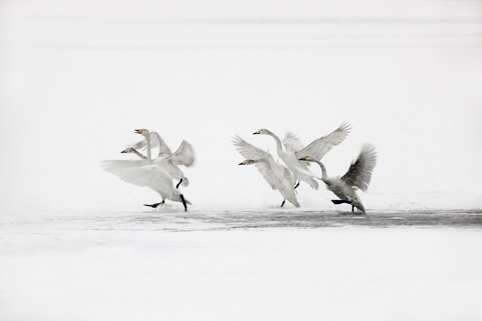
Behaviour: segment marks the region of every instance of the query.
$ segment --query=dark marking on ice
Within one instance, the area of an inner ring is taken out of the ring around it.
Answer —
[[[117,215],[75,218],[70,217],[58,218],[67,221],[78,219],[82,220],[84,229],[132,230],[137,231],[149,230],[172,231],[224,230],[241,229],[292,228],[322,228],[352,226],[374,228],[409,227],[430,228],[482,228],[482,209],[466,210],[427,210],[388,212],[378,211],[369,211],[366,215],[354,214],[350,212],[330,211],[286,211],[282,210],[256,211],[217,211],[213,212],[195,211],[186,212],[174,209],[170,211],[157,211],[138,213],[121,213]]]

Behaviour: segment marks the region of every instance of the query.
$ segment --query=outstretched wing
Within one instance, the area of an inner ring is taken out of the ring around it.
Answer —
[[[282,142],[286,150],[295,153],[300,150],[303,149],[303,145],[299,137],[293,133],[291,132],[287,132]]]
[[[167,196],[171,196],[173,189],[173,185],[171,176],[163,169],[159,166],[155,165],[146,165],[141,167],[129,168],[124,170],[120,172],[117,176],[122,180],[131,184],[143,187],[149,187]]]
[[[316,159],[319,160],[323,158],[325,154],[329,152],[333,147],[341,143],[348,135],[352,127],[347,123],[343,122],[335,131],[314,141],[310,144],[304,148],[296,152],[296,156],[298,159],[307,156],[311,156]]]
[[[341,179],[350,186],[358,187],[362,191],[366,192],[370,183],[373,170],[376,164],[377,160],[377,154],[373,145],[367,143],[362,145],[359,156],[352,163],[349,169]]]
[[[149,163],[145,160],[104,160],[102,161],[101,162],[101,166],[103,170],[109,173],[119,176],[119,174],[123,171],[127,169],[136,168],[146,165]]]
[[[232,141],[241,155],[246,159],[251,160],[259,160],[263,159],[267,160],[269,156],[270,157],[271,157],[269,153],[258,148],[254,146],[242,139],[239,135],[235,135]]]
[[[183,165],[187,167],[188,167],[194,164],[195,160],[195,155],[194,150],[191,144],[184,140],[183,140],[180,146],[179,147],[171,156],[167,157],[167,159],[172,161],[174,164],[179,165]]]
[[[258,148],[250,144],[244,140],[238,135],[235,135],[232,142],[243,157],[248,160],[252,160],[256,161],[255,166],[266,181],[270,185],[273,190],[277,190],[276,180],[278,179],[273,174],[272,167],[271,167],[274,161],[269,153]]]
[[[171,155],[172,155],[172,153],[169,147],[168,147],[166,143],[157,132],[153,131],[154,132],[150,132],[151,148],[155,148],[158,147],[159,149],[159,156],[163,157],[167,157]],[[132,145],[131,147],[135,149],[142,150],[146,149],[147,145],[147,141],[148,140],[144,139]]]

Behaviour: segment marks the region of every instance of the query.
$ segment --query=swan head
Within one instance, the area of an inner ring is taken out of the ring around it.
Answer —
[[[316,161],[314,160],[316,159],[311,156],[306,156],[299,159],[301,161]]]
[[[238,164],[239,165],[250,165],[256,163],[254,160],[244,160],[244,161]]]
[[[270,130],[269,132],[268,130],[263,128],[263,129],[258,130],[258,131],[253,133],[253,135],[260,134],[268,135],[270,134]]]
[[[146,137],[149,137],[150,135],[150,134],[149,130],[145,129],[136,129],[135,132],[136,133],[140,134]]]

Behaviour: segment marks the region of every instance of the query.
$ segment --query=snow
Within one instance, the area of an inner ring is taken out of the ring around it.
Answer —
[[[482,316],[481,300],[482,235],[479,223],[471,227],[435,226],[402,227],[399,221],[417,213],[396,213],[391,216],[395,224],[390,227],[358,227],[349,220],[367,220],[371,217],[342,217],[345,223],[334,227],[317,227],[308,222],[303,225],[300,216],[313,220],[338,218],[340,214],[328,212],[304,212],[284,211],[285,217],[275,211],[238,213],[233,211],[184,213],[181,209],[172,208],[162,211],[131,212],[123,210],[91,212],[37,212],[36,219],[31,219],[31,213],[18,212],[2,221],[0,245],[0,320],[291,320],[295,319],[310,320],[328,319],[345,320],[479,320]],[[275,222],[285,220],[286,227],[276,227]],[[376,213],[373,217],[390,216],[385,213]],[[466,214],[480,216],[480,212]]]

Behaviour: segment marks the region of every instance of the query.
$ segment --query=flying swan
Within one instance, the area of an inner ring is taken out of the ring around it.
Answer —
[[[354,160],[346,173],[341,177],[328,177],[326,169],[323,163],[311,156],[305,156],[299,159],[302,161],[315,162],[320,166],[322,173],[321,180],[326,184],[326,188],[331,191],[341,199],[339,200],[331,200],[335,204],[341,204],[346,203],[352,205],[352,213],[356,207],[366,215],[365,209],[359,197],[355,191],[358,188],[364,192],[366,192],[370,183],[373,170],[377,161],[377,154],[373,145],[366,143],[362,145],[359,155],[356,160]]]
[[[291,133],[286,136],[284,145],[285,149],[283,149],[283,145],[278,136],[266,129],[262,129],[252,134],[261,134],[268,135],[274,138],[276,142],[277,150],[278,155],[286,165],[293,173],[296,184],[295,188],[299,186],[299,181],[303,181],[310,185],[313,189],[318,189],[318,184],[313,178],[306,165],[299,161],[300,157],[309,156],[316,160],[321,160],[325,154],[329,152],[333,146],[340,144],[347,136],[351,129],[350,125],[344,121],[336,130],[329,134],[315,140],[307,146],[303,148],[301,143],[297,137]]]
[[[273,190],[278,190],[283,197],[284,198],[281,205],[282,208],[286,200],[287,200],[297,207],[301,207],[297,199],[294,187],[295,180],[291,172],[286,167],[279,163],[274,161],[273,157],[269,153],[258,148],[250,144],[237,135],[233,139],[233,143],[242,156],[246,158],[246,159],[238,165],[249,165],[254,164],[263,177]]]
[[[136,132],[147,138],[147,157],[141,157],[141,160],[106,160],[102,161],[102,166],[103,170],[117,176],[124,181],[139,186],[148,187],[157,192],[161,195],[162,202],[150,205],[144,203],[144,205],[156,208],[159,204],[164,204],[166,199],[173,201],[180,202],[183,204],[185,211],[187,211],[187,204],[192,204],[179,192],[178,188],[174,188],[171,175],[161,166],[152,161],[151,157],[150,146],[150,134],[148,130],[136,130]]]

